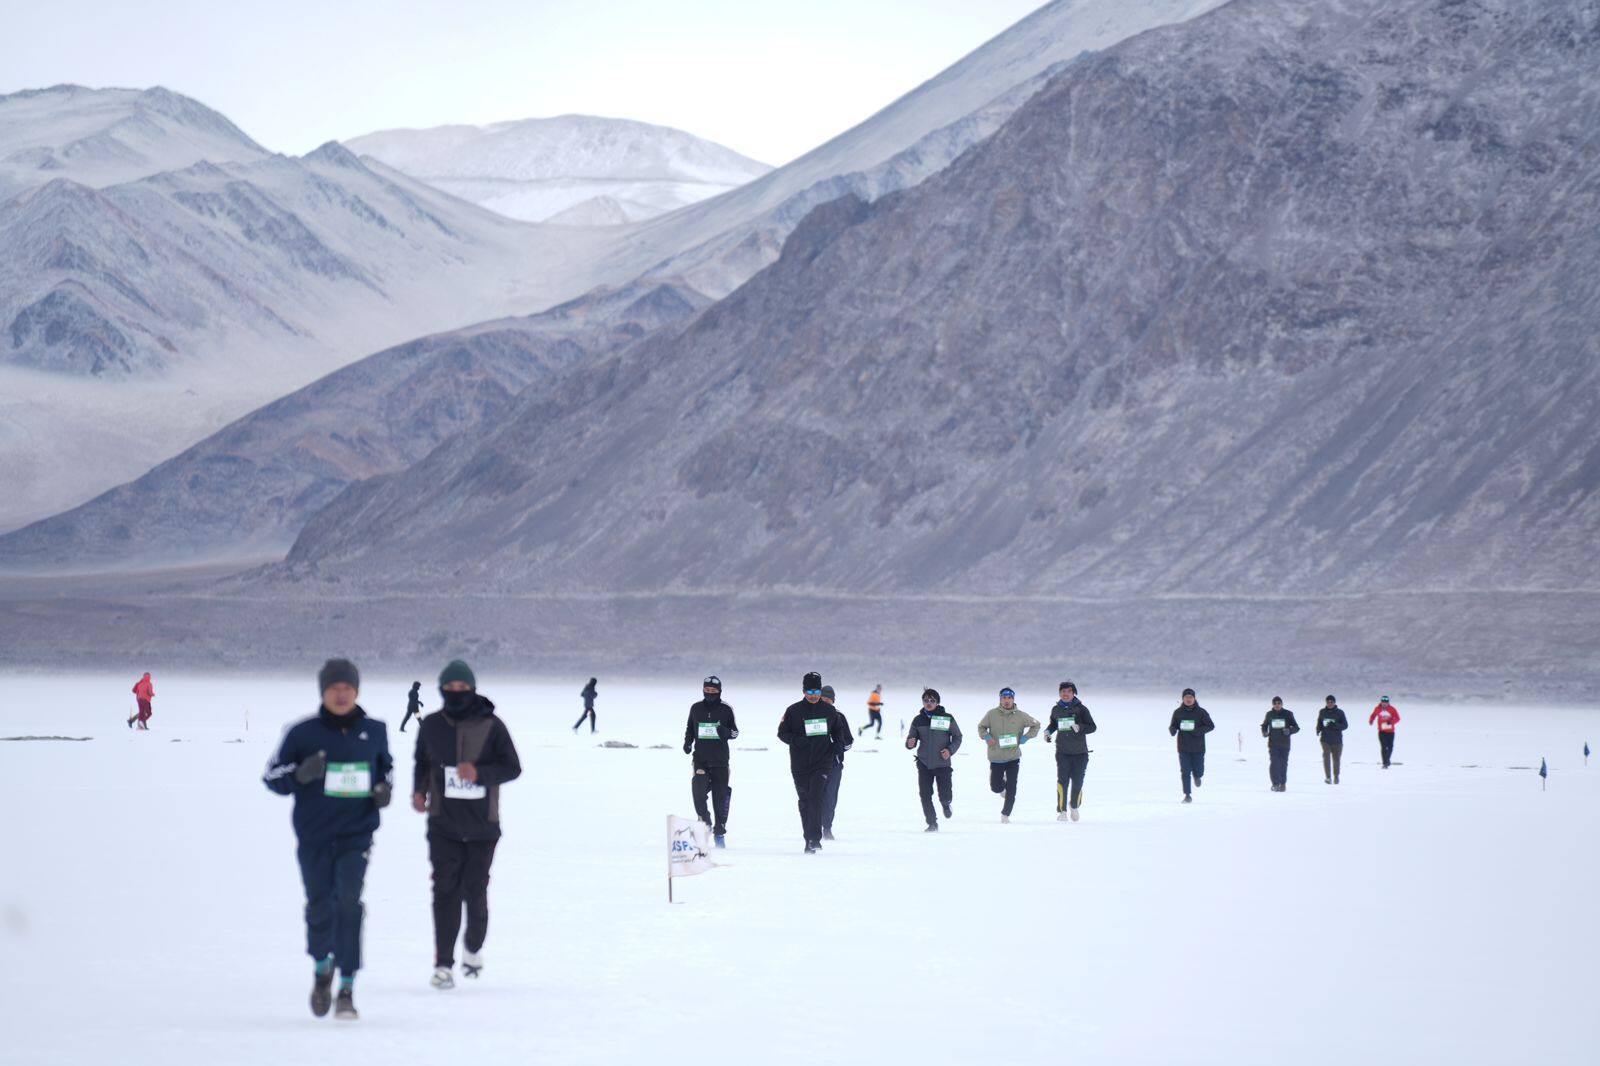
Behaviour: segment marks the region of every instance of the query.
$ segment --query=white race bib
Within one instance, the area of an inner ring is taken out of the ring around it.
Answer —
[[[1325,718],[1322,723],[1325,728],[1331,728],[1336,726],[1336,719],[1329,718]]]
[[[1196,727],[1196,722],[1192,719],[1185,719],[1180,721],[1179,726],[1180,730],[1185,731],[1194,731]]]
[[[1075,724],[1075,716],[1068,716],[1057,719],[1057,725],[1058,731],[1071,731]]]
[[[371,794],[371,775],[370,764],[366,762],[336,763],[329,762],[326,767],[323,785],[324,796],[339,798],[369,798]]]
[[[826,736],[829,732],[829,724],[826,718],[810,719],[805,720],[805,733],[807,737]]]
[[[703,740],[720,740],[718,723],[712,722],[703,722],[698,724],[697,738]]]
[[[952,727],[952,718],[947,716],[930,716],[929,721],[930,729],[937,731],[944,731],[949,732]]]
[[[997,743],[1000,748],[1013,748],[1018,746],[1018,737],[1014,734],[1001,735],[997,739]]]
[[[456,766],[445,766],[444,771],[445,787],[444,792],[445,798],[470,800],[481,799],[487,795],[487,787],[475,782],[466,782],[460,777]]]
[[[1281,730],[1286,728],[1286,720],[1280,718],[1270,720],[1270,729]]]

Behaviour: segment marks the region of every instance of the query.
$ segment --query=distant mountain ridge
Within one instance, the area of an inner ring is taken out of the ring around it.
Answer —
[[[1528,6],[1516,0],[1349,0],[1313,6],[1282,0],[1236,0],[1220,10],[1071,63],[990,138],[923,185],[867,203],[850,196],[814,210],[788,238],[779,261],[687,328],[576,369],[485,436],[450,441],[408,471],[352,488],[309,521],[278,578],[337,578],[370,589],[492,580],[499,589],[531,592],[791,589],[863,593],[1286,596],[1413,590],[1596,588],[1600,524],[1600,268],[1600,2]]]
[[[721,146],[676,129],[628,120],[566,115],[473,126],[386,130],[349,139],[344,145],[356,154],[373,157],[408,175],[501,214],[527,221],[544,221],[602,197],[622,206],[622,217],[609,224],[643,220],[737,187],[773,169]],[[587,224],[607,224],[608,218],[592,211],[569,217]]]

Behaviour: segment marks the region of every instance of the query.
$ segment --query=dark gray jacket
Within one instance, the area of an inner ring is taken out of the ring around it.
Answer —
[[[1079,699],[1075,698],[1066,704],[1058,700],[1049,713],[1049,721],[1045,730],[1047,740],[1053,738],[1057,756],[1072,755],[1084,755],[1088,753],[1087,735],[1096,731],[1097,727],[1087,707]],[[1066,728],[1067,724],[1077,725],[1077,731]]]
[[[952,762],[939,754],[946,749],[953,755],[961,747],[962,733],[954,718],[940,705],[931,714],[925,710],[918,713],[907,731],[906,748],[915,750],[917,761],[931,769],[949,768]]]

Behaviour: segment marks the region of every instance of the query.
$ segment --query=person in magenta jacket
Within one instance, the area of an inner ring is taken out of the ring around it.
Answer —
[[[154,692],[151,674],[147,671],[133,687],[131,692],[136,696],[137,706],[136,714],[128,719],[129,729],[134,728],[136,722],[139,730],[148,730],[148,722],[153,714],[152,704]]]
[[[1384,695],[1369,717],[1369,724],[1377,723],[1383,769],[1389,768],[1393,751],[1395,728],[1400,720],[1400,715],[1396,708],[1392,705],[1388,696]]]

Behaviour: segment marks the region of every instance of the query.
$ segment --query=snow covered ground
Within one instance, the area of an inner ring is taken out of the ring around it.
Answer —
[[[46,733],[92,740],[0,742],[0,855],[1,1018],[10,1062],[269,1063],[328,1061],[728,1062],[1136,1062],[1140,1063],[1591,1062],[1600,764],[1583,766],[1582,743],[1600,741],[1600,712],[1567,708],[1425,705],[1403,699],[1396,768],[1382,772],[1367,717],[1375,694],[1340,693],[1354,723],[1341,787],[1324,786],[1310,728],[1296,741],[1287,794],[1270,793],[1259,725],[1267,700],[1202,698],[1216,719],[1205,787],[1184,807],[1166,728],[1173,696],[1083,692],[1098,721],[1082,823],[1056,823],[1051,748],[1027,745],[1014,824],[1001,826],[974,728],[991,695],[945,693],[970,738],[955,771],[956,820],[937,836],[923,835],[911,761],[892,734],[913,709],[918,685],[888,685],[885,741],[862,741],[847,760],[834,844],[804,857],[786,757],[772,730],[792,690],[724,676],[740,719],[727,868],[677,883],[678,906],[665,903],[665,814],[692,814],[681,731],[696,677],[660,684],[601,684],[598,737],[640,745],[617,751],[570,732],[582,677],[555,684],[479,679],[513,729],[526,770],[503,794],[505,837],[495,862],[486,978],[446,994],[430,990],[429,888],[422,819],[396,801],[378,834],[367,885],[366,968],[357,984],[358,1024],[311,1018],[289,801],[267,793],[258,778],[281,725],[316,705],[311,674],[300,679],[157,677],[156,717],[149,735],[125,730],[133,677],[1,677],[0,737]],[[363,704],[388,722],[404,769],[412,734],[395,738],[408,678],[367,679]],[[858,722],[871,678],[831,678]],[[1323,692],[1282,695],[1307,722]],[[1020,704],[1037,717],[1053,694],[1024,690]],[[1542,756],[1552,765],[1548,793],[1535,774]]]

